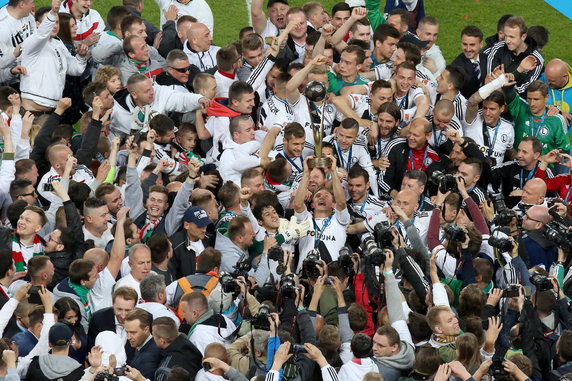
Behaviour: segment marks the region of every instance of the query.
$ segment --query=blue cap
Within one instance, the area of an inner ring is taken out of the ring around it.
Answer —
[[[71,340],[73,333],[71,329],[68,324],[64,323],[56,323],[49,329],[49,341],[52,345],[61,346],[69,344]]]
[[[204,209],[200,207],[192,206],[185,211],[183,218],[183,222],[191,222],[195,224],[199,227],[204,227],[212,223],[213,223]]]

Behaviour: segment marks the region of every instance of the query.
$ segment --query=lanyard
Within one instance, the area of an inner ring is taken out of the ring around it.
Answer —
[[[345,169],[349,172],[351,168],[351,164],[352,154],[353,145],[351,146],[350,147],[348,153],[348,159],[346,163]],[[337,147],[338,155],[341,167],[344,168],[344,163],[342,151],[339,145],[339,143],[336,144]]]
[[[534,122],[534,118],[532,115],[529,121],[530,123],[530,127],[532,134],[531,136],[537,137],[538,134],[544,122],[546,115],[546,110],[545,110],[542,116],[536,129],[536,131],[534,130],[535,120]]]
[[[321,241],[321,238],[324,233],[326,229],[329,225],[331,221],[332,217],[332,215],[330,215],[324,222],[322,227],[323,228],[319,229],[315,219],[313,219],[313,223],[315,232],[315,243],[314,247],[317,248],[318,246],[318,242]]]
[[[367,203],[367,195],[366,198],[362,204],[360,208],[359,214],[362,216],[364,216],[363,213]],[[352,203],[352,208],[355,212],[355,204]]]
[[[428,146],[426,146],[421,164],[419,170],[422,170],[424,163],[427,157],[428,150]],[[414,159],[413,152],[411,149],[409,155],[410,156],[411,166],[411,170],[415,170],[415,163]]]
[[[526,181],[526,182],[530,180],[533,176],[539,164],[537,163],[533,169],[534,170],[531,170],[527,176]],[[521,168],[520,175],[520,189],[523,189],[524,184],[523,182],[524,172],[524,168]]]
[[[484,121],[483,119],[483,136],[485,141],[485,145],[489,146],[487,153],[487,157],[490,157],[494,149],[497,137],[497,136],[501,121],[499,117],[499,121],[497,123],[493,137],[492,142],[489,142],[489,138],[488,127]]]
[[[304,172],[303,171],[303,168],[301,168],[294,162],[295,158],[294,159],[294,160],[288,157],[285,150],[284,149],[283,154],[284,158],[300,173]],[[300,159],[302,162],[301,156]]]
[[[572,190],[572,184],[569,184],[569,186],[568,190],[566,194],[566,196],[564,200],[566,202],[568,201],[570,194]]]
[[[423,193],[421,196],[421,201],[420,205],[418,209],[418,211],[423,211],[424,204],[425,200],[425,196]]]
[[[403,110],[407,109],[408,105],[408,93],[406,93],[406,94],[401,100],[399,103],[399,106],[401,110]]]
[[[435,147],[439,147],[441,140],[441,139],[443,136],[443,130],[439,130],[440,133],[438,137],[437,138],[435,125],[433,122],[433,134]]]

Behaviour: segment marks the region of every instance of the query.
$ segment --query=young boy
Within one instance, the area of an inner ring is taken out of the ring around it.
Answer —
[[[179,162],[187,166],[192,157],[196,157],[201,160],[202,160],[200,156],[196,151],[198,139],[198,136],[195,125],[188,123],[182,123],[179,127],[175,135],[175,139],[172,144],[172,156]]]
[[[116,67],[110,65],[106,65],[97,70],[96,74],[95,81],[105,84],[109,92],[113,95],[122,88],[121,79],[121,71]]]

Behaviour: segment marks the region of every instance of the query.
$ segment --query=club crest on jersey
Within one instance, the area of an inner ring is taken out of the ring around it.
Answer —
[[[541,127],[539,131],[539,135],[543,136],[547,136],[549,132],[548,128],[543,126],[544,127]]]
[[[506,134],[502,134],[501,136],[501,140],[504,144],[505,143],[508,141],[508,135]]]

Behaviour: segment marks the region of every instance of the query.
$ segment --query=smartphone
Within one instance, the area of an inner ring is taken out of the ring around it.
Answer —
[[[54,190],[53,185],[50,183],[46,183],[43,188],[45,189],[42,189],[46,192],[53,192]]]
[[[269,37],[265,37],[265,42],[267,45],[271,45],[273,43],[274,39],[272,36],[267,36]]]
[[[210,363],[205,361],[202,364],[202,366],[205,372],[208,372],[212,367]]]
[[[559,154],[558,157],[558,161],[561,165],[562,164],[568,163],[568,158],[565,157]]]

